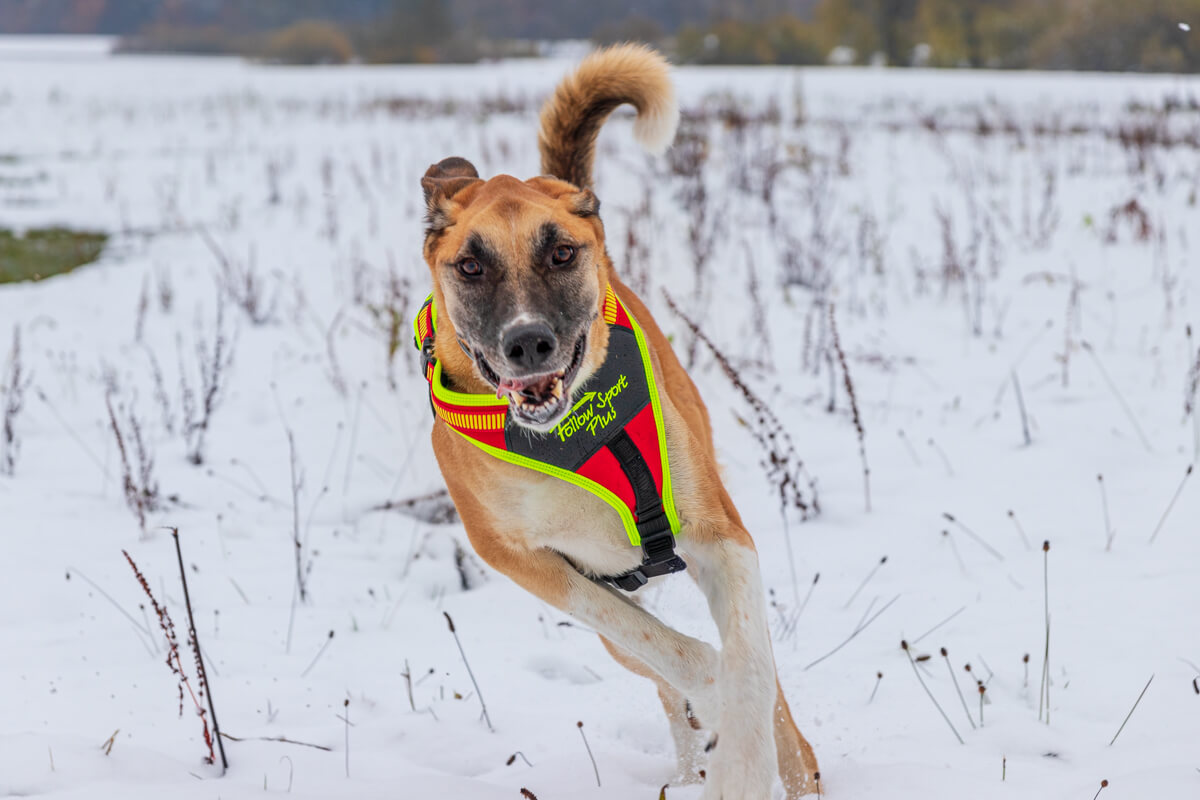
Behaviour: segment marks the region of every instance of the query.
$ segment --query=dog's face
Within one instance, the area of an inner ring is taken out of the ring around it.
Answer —
[[[504,174],[483,182],[469,161],[453,157],[430,167],[422,181],[428,208],[424,255],[433,275],[439,315],[447,315],[462,346],[470,353],[479,376],[509,402],[516,423],[540,431],[550,430],[571,409],[571,394],[602,362],[607,346],[607,327],[599,316],[609,269],[595,194],[554,178],[540,177],[523,182]]]

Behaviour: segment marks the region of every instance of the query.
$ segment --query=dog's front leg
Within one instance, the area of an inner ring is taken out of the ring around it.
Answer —
[[[709,644],[676,631],[611,587],[588,579],[577,571],[558,553],[545,549],[480,548],[476,549],[491,565],[546,602],[568,613],[638,659],[700,707],[715,708],[717,704],[717,678],[720,668],[717,651]]]
[[[773,715],[777,697],[777,683],[766,618],[765,601],[756,553],[747,533],[737,530],[737,539],[722,536],[706,541],[689,542],[688,551],[698,581],[707,599],[723,643],[719,663],[717,719],[700,721],[707,726],[714,724],[719,738],[709,764],[704,800],[768,800],[776,769],[776,760]]]

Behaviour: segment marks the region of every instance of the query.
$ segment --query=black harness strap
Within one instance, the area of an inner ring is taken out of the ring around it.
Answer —
[[[639,567],[620,575],[601,578],[625,591],[633,592],[645,585],[649,578],[686,570],[686,562],[674,552],[675,540],[652,474],[644,459],[626,431],[621,430],[606,445],[618,462],[635,492],[637,527],[643,551],[643,562]]]

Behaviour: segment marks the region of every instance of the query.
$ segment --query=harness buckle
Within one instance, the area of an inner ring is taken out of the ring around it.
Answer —
[[[660,509],[652,516],[637,523],[644,556],[642,564],[632,571],[606,579],[618,588],[628,592],[636,591],[648,583],[649,578],[684,571],[687,567],[686,562],[675,553],[675,539],[665,513]]]
[[[434,351],[435,339],[433,334],[425,337],[419,346],[422,364],[421,363],[422,374],[428,376],[429,367],[436,362]]]

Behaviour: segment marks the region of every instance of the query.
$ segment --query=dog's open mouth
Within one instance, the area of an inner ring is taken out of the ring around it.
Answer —
[[[570,362],[565,368],[556,371],[521,377],[501,377],[491,366],[480,352],[476,351],[475,356],[476,363],[482,375],[496,390],[498,398],[506,398],[517,422],[531,426],[542,426],[554,420],[569,406],[571,385],[583,361],[587,336],[586,331],[575,343]]]

